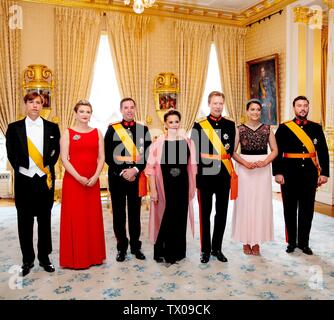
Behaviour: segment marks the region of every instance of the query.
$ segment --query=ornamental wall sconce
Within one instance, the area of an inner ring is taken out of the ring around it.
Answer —
[[[322,29],[323,13],[323,9],[318,5],[312,5],[314,6],[306,7],[298,6],[293,9],[294,15],[294,22],[307,24],[308,25],[310,29]]]
[[[24,71],[23,80],[23,96],[30,92],[38,92],[43,98],[43,106],[41,112],[41,116],[47,120],[51,112],[52,104],[53,92],[54,86],[53,73],[46,65],[36,64],[32,64],[27,67]]]
[[[167,72],[165,73],[159,73],[157,77],[155,78],[154,83],[154,97],[157,115],[163,124],[163,117],[164,115],[170,108],[177,109],[179,86],[178,80],[174,73]]]
[[[147,8],[152,7],[156,0],[133,0],[133,11],[138,14],[144,13],[143,12],[146,7]],[[128,6],[131,2],[131,0],[124,0],[124,4]]]

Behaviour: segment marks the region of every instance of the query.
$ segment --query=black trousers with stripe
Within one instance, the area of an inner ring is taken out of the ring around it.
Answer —
[[[138,196],[138,176],[134,182],[130,182],[119,176],[113,175],[109,181],[109,186],[111,197],[113,220],[113,228],[115,236],[117,240],[117,250],[120,251],[126,252],[130,242],[131,251],[135,251],[141,248],[141,241],[139,240],[141,231],[141,223],[140,219],[141,205],[141,197]],[[126,206],[128,213],[128,228],[130,241],[128,239],[126,229]]]
[[[222,244],[226,223],[227,214],[229,198],[230,185],[230,181],[226,179],[222,180],[218,183],[207,183],[205,187],[198,188],[198,196],[200,220],[201,251],[208,254],[212,251],[216,251],[221,250]],[[211,237],[211,224],[210,220],[212,208],[213,196],[214,194],[216,198],[215,205],[215,213],[213,231],[212,240]]]
[[[284,216],[286,228],[286,235],[287,241],[290,245],[304,247],[309,246],[309,238],[314,212],[314,204],[317,185],[317,174],[312,172],[301,174],[295,172],[288,175],[284,175],[285,183],[281,187],[284,212]]]

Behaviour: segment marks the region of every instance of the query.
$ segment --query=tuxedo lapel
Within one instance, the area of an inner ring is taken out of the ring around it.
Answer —
[[[26,128],[25,121],[25,117],[24,119],[18,122],[17,125],[17,133],[22,146],[22,149],[24,153],[24,156],[29,157],[28,151],[27,138]]]
[[[47,154],[48,154],[49,142],[49,127],[47,121],[45,121],[42,117],[43,123],[43,152],[43,156],[44,160]]]

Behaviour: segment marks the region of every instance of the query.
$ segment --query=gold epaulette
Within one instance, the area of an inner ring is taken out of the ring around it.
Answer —
[[[199,123],[205,120],[207,120],[207,119],[206,115],[205,117],[203,117],[196,119],[196,123]]]
[[[121,123],[123,121],[116,121],[111,123],[110,122],[109,126],[113,126],[113,125]]]

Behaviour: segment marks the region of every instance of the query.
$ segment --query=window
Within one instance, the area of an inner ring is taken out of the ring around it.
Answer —
[[[218,60],[215,46],[213,43],[211,46],[209,61],[207,76],[204,93],[202,99],[198,114],[198,118],[205,116],[207,116],[210,112],[207,99],[210,92],[215,91],[222,91],[222,87],[220,77]],[[222,116],[227,116],[228,112],[226,107],[226,103],[225,103]]]
[[[91,118],[90,125],[100,129],[104,135],[110,123],[122,119],[119,106],[121,98],[117,82],[107,35],[101,35],[101,36],[94,68],[94,75],[92,85],[91,93],[89,101],[91,102],[93,109],[93,113]]]
[[[6,141],[5,137],[1,132],[0,134],[0,170],[6,169],[7,156],[6,149],[6,144],[5,146]]]

